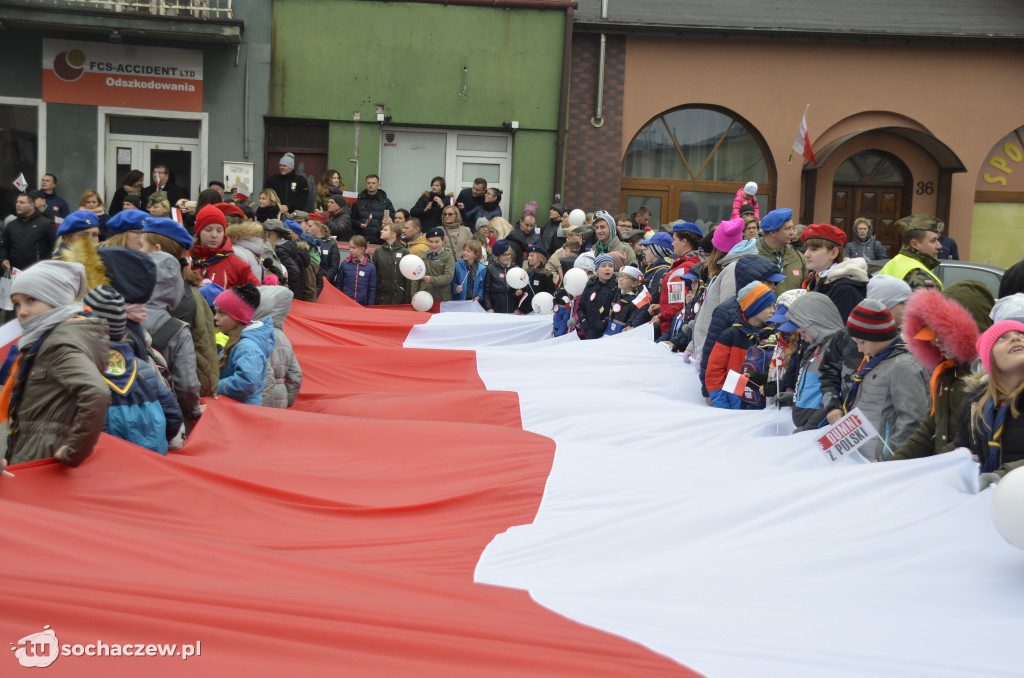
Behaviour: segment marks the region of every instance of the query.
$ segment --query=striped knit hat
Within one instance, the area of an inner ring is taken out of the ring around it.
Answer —
[[[126,317],[127,305],[123,297],[111,285],[99,285],[88,292],[83,299],[83,303],[91,308],[94,315],[107,321],[109,328],[109,335],[111,340],[116,341],[122,340],[126,332]]]
[[[768,286],[763,283],[754,281],[742,288],[737,295],[737,299],[744,319],[748,320],[776,302],[774,294]]]
[[[847,322],[850,336],[868,341],[891,341],[899,334],[899,330],[890,312],[882,302],[871,299],[864,299],[852,310]]]
[[[595,266],[595,271],[603,264],[611,264],[614,268],[615,264],[615,260],[607,253],[597,255],[594,262]]]

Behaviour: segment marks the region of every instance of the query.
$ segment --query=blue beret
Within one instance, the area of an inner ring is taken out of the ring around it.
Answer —
[[[546,257],[550,256],[546,249],[542,246],[538,244],[528,245],[528,253],[536,253]]]
[[[688,222],[677,222],[673,225],[672,232],[683,231],[691,232],[703,238],[704,234],[701,228],[695,224]]]
[[[73,212],[63,220],[56,233],[57,236],[62,236],[95,227],[99,227],[100,223],[99,218],[91,211],[78,210]]]
[[[284,225],[289,228],[297,234],[301,236],[304,232],[300,224],[293,220],[285,220]]]
[[[773,231],[781,228],[784,224],[792,219],[793,213],[792,209],[788,208],[779,208],[768,213],[761,221],[760,227],[762,231]]]
[[[168,218],[152,217],[144,220],[142,228],[143,233],[150,232],[166,236],[179,243],[187,250],[193,247],[194,241],[185,228],[177,222]]]
[[[443,228],[436,227],[429,230],[427,234],[427,238],[444,238],[446,234]]]
[[[148,212],[136,209],[134,210],[123,210],[111,217],[107,222],[107,227],[112,234],[117,234],[132,230],[138,230],[142,229],[142,222],[148,218],[151,218]]]
[[[215,305],[215,300],[225,289],[221,286],[212,282],[208,282],[198,288],[200,293],[212,309]]]
[[[670,234],[663,232],[657,232],[648,239],[641,242],[642,245],[654,245],[666,248],[667,249],[672,249],[672,237]]]
[[[495,242],[492,247],[492,253],[496,256],[501,256],[509,250],[510,246],[509,241],[502,239]]]

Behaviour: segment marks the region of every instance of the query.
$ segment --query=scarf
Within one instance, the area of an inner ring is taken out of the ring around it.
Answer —
[[[843,409],[844,413],[848,413],[855,403],[859,388],[865,377],[876,367],[889,357],[896,350],[907,346],[901,337],[897,337],[881,351],[869,360],[866,355],[862,360],[858,369],[853,376],[852,386],[843,401]]]
[[[85,305],[79,301],[68,305],[60,306],[36,315],[21,322],[22,336],[20,343],[25,346],[31,346],[60,323],[82,313]]]
[[[936,411],[936,406],[939,376],[947,370],[955,366],[955,361],[951,359],[944,361],[937,366],[933,372],[930,379],[930,392],[932,403],[932,407],[930,412],[930,416],[934,416]]]
[[[982,414],[982,422],[988,442],[988,455],[984,462],[981,473],[987,473],[994,472],[998,468],[1001,457],[1001,438],[1006,420],[1010,413],[1010,401],[1002,401],[997,408],[994,401],[988,400],[985,404]]]
[[[609,253],[611,248],[617,239],[616,235],[612,234],[608,239],[607,243],[602,243],[601,241],[597,240],[594,247],[596,255],[602,254]]]
[[[140,324],[145,321],[147,314],[147,310],[144,304],[136,303],[126,304],[126,319]]]
[[[141,188],[136,187],[132,186],[124,186],[123,188],[127,194],[134,195],[138,196],[141,195]]]
[[[233,253],[230,252],[219,252],[203,258],[193,258],[193,267],[199,267],[203,278],[208,277],[208,269],[227,258]]]

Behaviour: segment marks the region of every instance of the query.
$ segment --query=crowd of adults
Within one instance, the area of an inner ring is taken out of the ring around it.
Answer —
[[[162,453],[178,445],[202,411],[198,398],[220,394],[253,404],[288,407],[298,391],[302,373],[280,329],[293,299],[313,302],[328,284],[366,306],[408,304],[417,293],[428,292],[432,301],[476,301],[489,313],[551,312],[553,334],[592,340],[641,328],[696,368],[707,404],[727,409],[791,408],[796,431],[830,426],[857,407],[880,434],[858,450],[873,461],[911,458],[968,447],[980,462],[982,487],[1024,462],[1024,420],[1019,418],[1024,374],[1024,271],[1019,264],[1005,273],[998,302],[983,284],[967,280],[945,287],[935,272],[940,258],[958,258],[956,243],[943,235],[944,223],[928,215],[911,215],[896,222],[901,248],[890,257],[866,218],[855,221],[851,236],[831,224],[797,225],[788,207],[761,214],[753,181],[737,190],[731,215],[708,230],[690,221],[653,225],[647,208],[616,215],[553,203],[544,214],[534,201],[507,217],[501,191],[481,178],[455,195],[442,176],[433,177],[413,206],[395,207],[376,174],[366,175],[364,189],[353,196],[336,170],[328,170],[313,187],[295,168],[295,157],[288,152],[258,192],[214,181],[193,201],[159,164],[145,187],[143,172],[133,170],[124,176],[108,206],[96,190],[85,191],[74,211],[57,195],[57,178],[47,173],[38,189],[20,194],[0,240],[2,262],[24,336],[1,370],[9,433],[4,460],[14,463],[52,456],[74,466],[87,456],[102,429]],[[407,278],[401,262],[409,255],[422,259],[424,274]],[[50,366],[46,379],[23,381],[39,364]]]

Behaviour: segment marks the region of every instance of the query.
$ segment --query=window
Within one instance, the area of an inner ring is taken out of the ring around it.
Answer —
[[[710,226],[731,216],[733,196],[746,182],[753,181],[759,184],[758,198],[761,215],[771,209],[774,196],[774,166],[764,140],[749,124],[727,110],[708,107],[686,106],[660,115],[648,123],[635,137],[626,152],[623,164],[622,208],[636,203],[638,196],[656,193],[665,196],[662,220],[686,219],[702,226]]]

